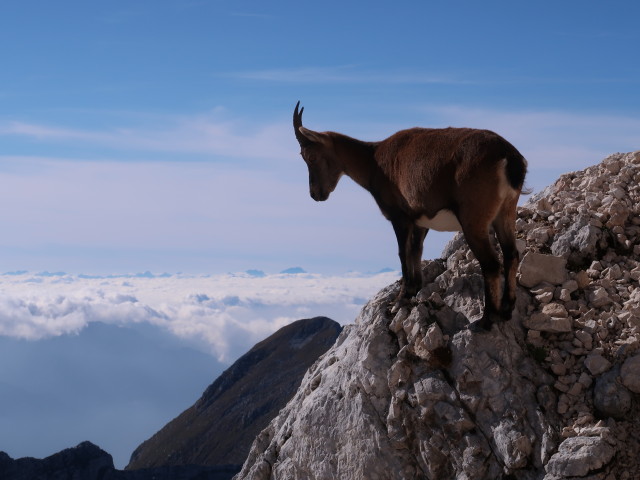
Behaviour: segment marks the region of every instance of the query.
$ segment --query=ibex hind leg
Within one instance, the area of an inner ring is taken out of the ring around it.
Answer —
[[[503,257],[504,279],[504,286],[501,304],[499,310],[500,317],[504,320],[510,320],[516,301],[516,275],[519,263],[519,254],[516,246],[515,227],[517,196],[507,199],[503,204],[498,216],[493,223],[495,233],[501,248]]]

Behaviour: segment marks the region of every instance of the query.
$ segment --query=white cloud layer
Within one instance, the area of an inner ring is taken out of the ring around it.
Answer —
[[[321,315],[328,316],[343,324],[353,322],[363,303],[380,289],[398,278],[397,271],[372,275],[325,276],[314,274],[283,274],[254,277],[247,274],[206,276],[180,275],[154,277],[128,276],[89,278],[67,274],[48,275],[24,273],[0,275],[0,335],[33,340],[59,335],[76,334],[92,321],[118,325],[145,322],[160,327],[181,338],[192,341],[213,354],[221,361],[231,362],[257,342],[294,320]]]

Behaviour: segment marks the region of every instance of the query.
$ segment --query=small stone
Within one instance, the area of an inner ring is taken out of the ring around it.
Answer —
[[[423,342],[424,347],[430,352],[442,347],[445,345],[443,334],[438,324],[433,322],[429,327],[424,337]]]
[[[566,402],[559,402],[557,408],[557,412],[562,415],[563,415],[566,413],[567,413],[569,406]]]
[[[438,292],[434,292],[429,296],[428,300],[433,306],[437,307],[441,307],[445,304],[441,296]]]
[[[587,333],[592,334],[596,331],[597,327],[597,323],[595,320],[591,319],[584,322],[584,329]]]
[[[536,300],[538,300],[541,304],[545,304],[551,301],[552,300],[554,295],[553,292],[544,292],[536,296]]]
[[[401,359],[394,363],[391,367],[388,372],[388,384],[390,388],[394,389],[403,383],[407,381],[411,372],[411,368],[405,360]]]
[[[635,356],[627,358],[622,366],[620,375],[623,385],[634,393],[640,393],[640,354],[635,355]]]
[[[588,269],[593,270],[600,272],[604,270],[604,268],[602,265],[600,261],[593,261]]]
[[[593,307],[598,308],[611,304],[612,300],[610,296],[606,290],[602,287],[597,287],[594,291],[589,294],[589,302]]]
[[[566,309],[562,304],[556,303],[549,303],[543,307],[542,312],[547,315],[551,317],[556,317],[563,318],[568,317],[568,313]]]
[[[578,330],[575,334],[577,339],[578,339],[587,350],[591,350],[593,344],[593,340],[591,335],[588,333],[582,330]]]
[[[575,280],[577,284],[579,289],[583,289],[588,286],[591,282],[591,280],[589,276],[586,271],[582,270],[575,274],[574,279]]]
[[[530,329],[527,333],[527,342],[533,345],[534,346],[542,346],[542,343],[541,332],[537,330],[534,330]]]
[[[572,293],[577,290],[578,290],[579,286],[577,281],[574,279],[572,279],[567,281],[562,284],[562,288],[566,290],[570,293]]]
[[[561,444],[557,452],[551,458],[545,467],[546,472],[563,478],[570,477],[584,477],[590,472],[601,468],[612,460],[616,452],[615,448],[603,439],[599,437],[589,437],[578,436],[565,439]]]
[[[585,358],[584,363],[586,367],[592,375],[596,376],[601,374],[610,369],[612,364],[600,354],[591,354]]]
[[[584,388],[589,388],[591,385],[593,381],[592,377],[587,374],[586,372],[582,372],[578,381],[582,384]]]
[[[576,396],[580,395],[583,389],[583,385],[580,383],[576,383],[571,386],[567,392],[569,395]]]
[[[389,329],[395,333],[399,333],[403,328],[403,324],[404,320],[409,316],[409,310],[405,307],[401,307],[397,312],[392,320],[389,325]]]
[[[523,325],[527,328],[534,330],[550,332],[554,333],[569,332],[572,330],[572,322],[570,318],[564,317],[550,317],[549,315],[539,312],[523,319]]]
[[[589,269],[586,270],[586,273],[590,279],[597,279],[600,277],[601,271],[594,269],[589,268]]]
[[[571,293],[569,290],[562,288],[560,291],[559,297],[558,297],[561,301],[566,302],[572,301],[571,300]]]
[[[527,252],[524,256],[520,264],[518,274],[519,283],[523,286],[529,288],[533,287],[543,282],[547,282],[557,286],[567,280],[566,259],[552,255],[548,255],[532,252]]]
[[[620,267],[617,263],[608,268],[605,277],[611,280],[617,280],[621,278],[622,278],[622,272]]]
[[[546,227],[539,227],[531,230],[527,235],[527,240],[534,243],[539,244],[544,244],[548,241],[549,237],[549,229]]]

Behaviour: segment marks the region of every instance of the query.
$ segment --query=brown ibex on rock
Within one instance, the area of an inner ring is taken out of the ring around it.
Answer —
[[[506,140],[492,131],[466,128],[414,128],[400,131],[380,142],[365,142],[334,132],[315,132],[302,126],[302,112],[297,103],[293,116],[294,131],[301,148],[301,155],[308,166],[310,194],[315,201],[325,201],[336,186],[341,176],[345,174],[371,193],[383,214],[392,223],[397,239],[402,272],[402,287],[398,301],[413,297],[422,287],[421,259],[424,240],[429,228],[439,231],[462,231],[471,250],[480,263],[485,284],[485,304],[483,317],[476,325],[489,330],[495,315],[504,320],[510,319],[515,302],[515,283],[519,257],[515,241],[515,224],[517,201],[522,190],[527,167],[526,159]],[[492,226],[503,253],[504,287],[501,292],[500,263],[489,236]]]

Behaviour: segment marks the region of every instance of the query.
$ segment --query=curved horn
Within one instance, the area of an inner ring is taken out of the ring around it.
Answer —
[[[293,115],[293,122],[294,130],[296,137],[298,141],[301,145],[309,143],[309,141],[300,131],[300,127],[302,127],[302,114],[304,110],[304,106],[299,110],[300,101],[298,101],[295,108]]]

